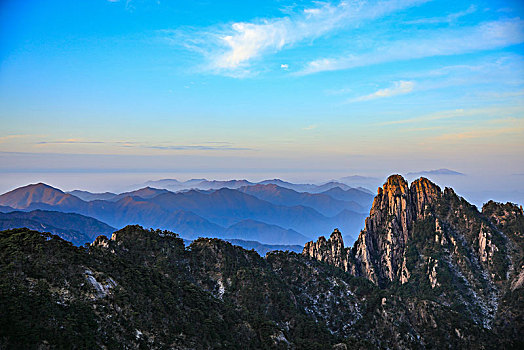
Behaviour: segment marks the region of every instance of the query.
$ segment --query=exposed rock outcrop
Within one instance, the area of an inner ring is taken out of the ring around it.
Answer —
[[[409,185],[401,175],[391,175],[378,191],[363,229],[353,247],[342,249],[341,235],[335,231],[327,242],[322,236],[316,243],[310,242],[306,244],[303,254],[343,269],[353,275],[364,277],[383,288],[398,284],[411,293],[415,291],[429,298],[454,307],[474,322],[489,329],[493,326],[501,299],[514,298],[511,293],[522,285],[524,260],[524,217],[522,209],[510,203],[504,204],[489,202],[484,206],[482,213],[449,188],[443,190],[426,178],[420,178]]]
[[[268,253],[265,258],[219,239],[200,238],[187,247],[175,233],[128,226],[116,232],[111,240],[101,236],[89,247],[78,248],[51,234],[19,229],[0,232],[0,311],[0,343],[8,348],[52,348],[65,344],[77,348],[111,348],[117,345],[128,348],[165,348],[188,349],[202,348],[365,349],[491,349],[524,348],[523,254],[524,216],[521,209],[511,204],[487,203],[482,213],[448,189],[442,193],[427,184],[413,185],[406,190],[403,179],[393,179],[399,186],[384,186],[360,239],[352,249],[344,248],[341,233],[336,230],[329,238],[309,243],[302,254],[280,251]],[[370,271],[356,258],[359,250],[368,255]],[[389,243],[390,252],[377,242],[388,242],[387,232],[402,248]],[[375,277],[379,285],[351,275]],[[385,274],[396,266],[397,274]]]
[[[335,229],[327,241],[323,235],[315,243],[313,241],[306,243],[302,254],[309,256],[314,257],[318,260],[343,269],[347,271],[348,269],[348,251],[344,247],[342,235],[338,229]]]
[[[383,186],[379,188],[368,217],[365,222],[365,228],[361,233],[352,251],[348,249],[344,250],[338,247],[343,245],[340,232],[340,239],[336,238],[337,246],[334,250],[332,239],[334,235],[327,241],[321,237],[316,243],[312,242],[307,243],[303,253],[324,262],[337,266],[358,276],[363,276],[375,283],[381,285],[395,280],[399,278],[408,279],[409,273],[404,262],[404,252],[409,238],[412,234],[414,222],[431,215],[434,204],[442,195],[441,189],[426,178],[421,178],[415,181],[409,186],[405,179],[399,175],[391,175]]]

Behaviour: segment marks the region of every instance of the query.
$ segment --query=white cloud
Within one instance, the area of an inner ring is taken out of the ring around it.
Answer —
[[[398,95],[410,93],[413,89],[416,84],[412,81],[399,81],[394,83],[393,87],[377,90],[376,92],[347,101],[350,102],[356,102],[367,101],[376,99],[381,98],[386,98]]]
[[[281,63],[280,68],[286,70],[289,68],[289,65],[287,64],[282,64]]]
[[[419,34],[418,38],[407,40],[398,41],[379,47],[373,51],[357,55],[349,53],[344,57],[319,59],[309,62],[303,70],[296,74],[303,75],[326,71],[341,70],[388,62],[423,58],[437,56],[453,55],[500,48],[524,42],[524,21],[519,19],[510,19],[483,23],[477,26],[455,29],[427,31]]]
[[[236,22],[223,29],[212,29],[207,32],[195,33],[196,37],[190,38],[188,48],[196,45],[195,50],[204,53],[209,60],[208,69],[219,72],[233,72],[233,75],[244,75],[245,71],[252,61],[266,54],[274,53],[305,40],[312,40],[339,29],[359,25],[361,21],[379,18],[396,11],[423,3],[429,0],[390,0],[386,1],[342,1],[336,5],[327,2],[316,3],[316,7],[304,9],[284,17],[248,22]]]
[[[406,22],[406,23],[411,24],[431,24],[446,23],[450,23],[454,22],[458,19],[467,15],[474,13],[477,9],[475,5],[471,5],[468,9],[442,17],[425,18]]]

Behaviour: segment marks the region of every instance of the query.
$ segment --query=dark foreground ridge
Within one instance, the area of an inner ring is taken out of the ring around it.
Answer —
[[[484,349],[523,347],[523,267],[524,216],[521,208],[511,204],[487,203],[481,212],[448,189],[444,191],[424,178],[408,186],[402,177],[390,177],[377,196],[365,227],[353,249],[344,248],[341,235],[336,230],[329,239],[307,244],[303,254],[270,251],[265,258],[219,239],[198,239],[186,248],[181,238],[171,232],[146,230],[138,226],[129,226],[114,233],[110,239],[100,235],[89,247],[76,247],[54,235],[21,229],[0,232],[0,348],[76,348],[267,349],[458,348]]]

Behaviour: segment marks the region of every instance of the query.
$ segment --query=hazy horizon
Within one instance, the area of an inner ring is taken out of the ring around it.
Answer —
[[[451,185],[476,204],[489,198],[523,202],[524,136],[524,7],[521,1],[474,0],[449,2],[440,0],[352,1],[177,2],[138,0],[112,0],[76,1],[55,0],[48,2],[3,1],[0,5],[0,175],[0,190],[5,191],[30,182],[43,181],[65,189],[79,188],[96,191],[115,190],[158,177],[227,179],[244,178],[255,180],[277,177],[296,182],[321,182],[354,174],[377,177],[380,186],[388,175],[446,168],[466,174],[466,178],[440,177],[441,186]]]
[[[92,192],[107,192],[120,193],[138,189],[144,186],[144,182],[165,179],[175,179],[182,181],[205,178],[207,180],[245,180],[256,182],[275,178],[294,183],[322,184],[331,181],[338,181],[343,177],[363,174],[335,173],[328,175],[307,173],[236,173],[232,174],[207,172],[195,173],[144,172],[124,173],[120,172],[104,173],[51,173],[3,173],[0,182],[0,195],[19,187],[42,182],[64,191],[81,190]],[[520,188],[524,175],[518,174],[507,177],[501,177],[497,183],[491,184],[492,179],[469,175],[428,175],[424,174],[410,175],[406,172],[393,172],[388,174],[372,176],[368,174],[370,178],[355,182],[347,181],[341,181],[353,187],[363,187],[375,194],[378,187],[382,186],[388,175],[399,174],[403,176],[410,182],[417,178],[422,176],[430,179],[442,188],[451,187],[460,195],[479,208],[490,199],[500,202],[512,202],[520,205],[524,205],[524,191]]]

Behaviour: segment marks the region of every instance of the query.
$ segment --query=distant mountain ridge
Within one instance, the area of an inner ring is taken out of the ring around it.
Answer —
[[[426,176],[430,175],[445,176],[464,176],[465,174],[452,170],[443,168],[441,169],[431,170],[427,171],[413,172],[408,173],[407,176]]]
[[[92,243],[97,236],[102,235],[110,235],[117,229],[95,219],[78,214],[49,211],[35,210],[28,212],[15,211],[7,213],[0,213],[0,230],[4,230],[24,227],[41,232],[49,232],[58,235],[64,239],[71,242],[76,245],[82,245],[86,243]]]
[[[117,194],[110,192],[97,193],[93,193],[88,191],[76,190],[65,192],[67,193],[75,196],[85,201],[102,200],[109,200],[117,196]]]
[[[345,191],[339,187],[332,188],[326,192],[338,189],[346,194],[346,199],[336,199],[324,192],[318,193],[298,192],[292,189],[284,188],[274,184],[258,184],[251,186],[245,186],[238,188],[238,191],[252,195],[256,197],[278,205],[299,205],[308,206],[327,216],[337,215],[341,210],[346,209],[358,212],[365,213],[371,204],[372,196],[365,193],[360,192],[356,195],[351,195],[346,192],[353,189]]]
[[[86,201],[45,184],[41,183],[22,187],[6,193],[0,196],[0,205],[6,206],[2,211],[9,211],[9,208],[26,211],[37,209],[79,214],[95,218],[114,227],[122,227],[129,224],[137,224],[175,231],[190,240],[203,234],[224,238],[238,238],[257,241],[268,244],[302,244],[313,236],[334,226],[338,227],[356,237],[363,224],[365,207],[370,205],[371,195],[355,189],[341,190],[349,201],[341,201],[324,194],[301,193],[273,185],[254,185],[235,189],[223,188],[216,190],[192,190],[176,192],[149,187],[113,196],[109,193],[103,193],[106,200],[96,199],[97,195],[90,196],[85,190],[79,194],[92,200]],[[252,186],[256,189],[266,189],[270,187],[274,192],[258,193],[258,197],[248,193],[253,192]],[[278,197],[282,192],[287,195]],[[264,238],[264,234],[272,239]]]
[[[6,213],[0,213],[0,231],[5,230],[21,228],[26,228],[41,232],[48,232],[57,235],[63,239],[79,246],[93,243],[96,237],[103,235],[110,237],[116,229],[96,219],[79,214],[67,213],[52,211],[34,210],[29,212],[19,211],[13,211]],[[285,245],[265,244],[258,241],[250,240],[244,240],[237,238],[225,238],[223,239],[248,250],[255,249],[262,257],[268,252],[277,250],[301,252],[303,245]],[[248,219],[247,222],[240,222],[227,230],[225,235],[234,235],[239,232],[238,237],[250,235],[244,233],[243,229],[248,228],[251,224]],[[275,225],[272,229],[272,235],[284,234],[301,235],[291,230],[284,230]],[[209,235],[202,231],[201,237],[206,237]],[[252,222],[255,225],[266,225],[268,224]],[[268,240],[272,240],[270,236],[262,238]],[[188,241],[188,246],[192,241]]]
[[[335,187],[340,187],[345,190],[353,188],[344,183],[335,181],[330,181],[319,185],[313,184],[297,184],[278,179],[270,179],[257,182],[251,182],[247,180],[225,180],[225,181],[201,179],[193,179],[185,181],[181,181],[174,179],[163,179],[161,180],[152,180],[136,186],[134,187],[148,186],[160,189],[165,189],[176,192],[181,190],[198,189],[206,190],[226,188],[235,189],[248,186],[273,184],[277,186],[294,190],[298,192],[320,193]]]
[[[24,209],[29,207],[34,203],[42,203],[51,206],[64,206],[66,207],[82,205],[83,201],[76,197],[70,194],[67,194],[60,190],[43,183],[38,183],[36,184],[24,186],[8,192],[2,195],[0,201],[1,205],[8,206],[17,209]]]

